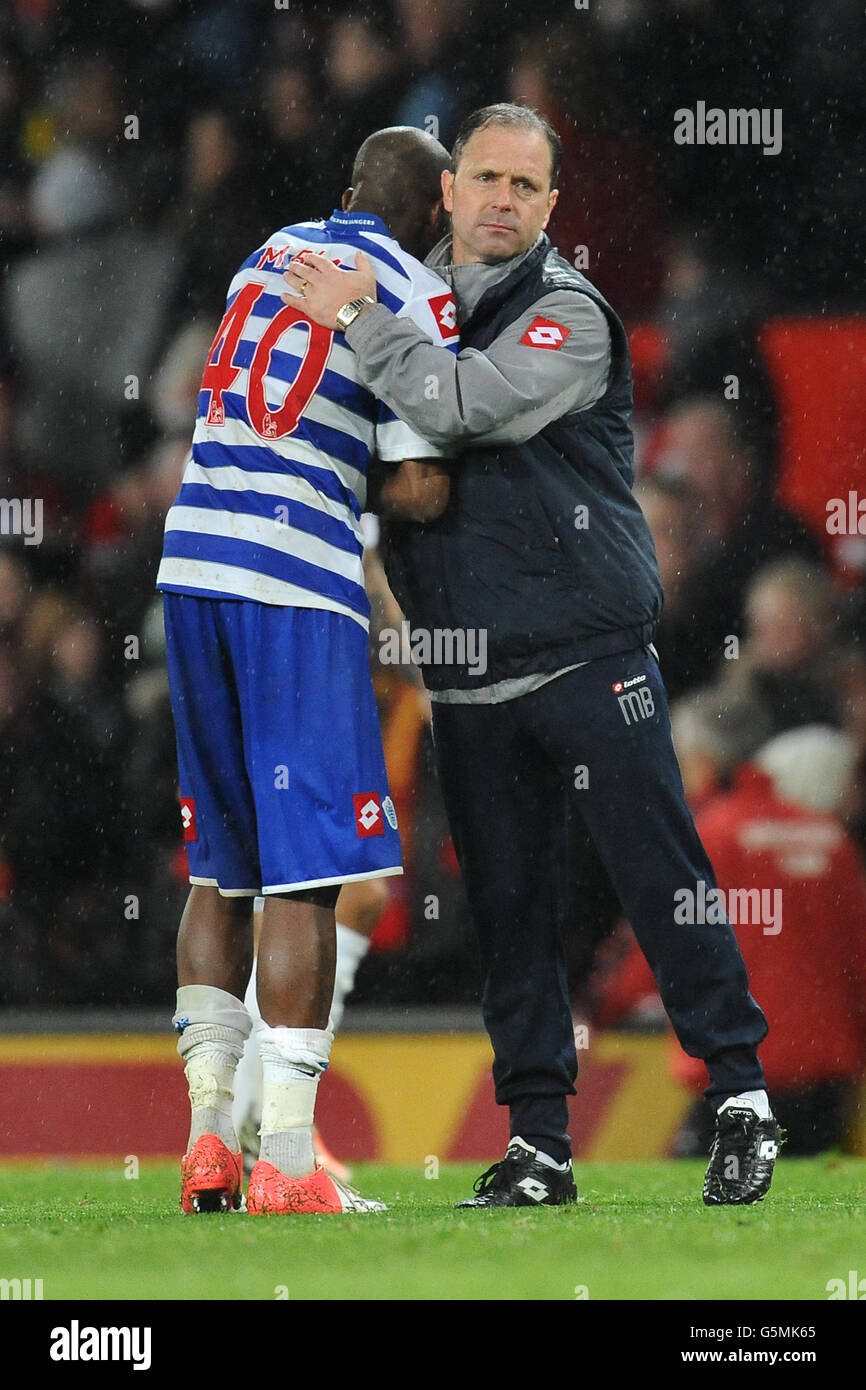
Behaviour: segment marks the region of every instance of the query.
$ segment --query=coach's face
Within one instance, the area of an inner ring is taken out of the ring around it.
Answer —
[[[442,172],[444,206],[452,218],[454,264],[481,262],[492,263],[518,255],[531,247],[548,222],[559,193],[551,187],[551,150],[543,133],[493,124],[474,132],[465,146],[455,173]]]

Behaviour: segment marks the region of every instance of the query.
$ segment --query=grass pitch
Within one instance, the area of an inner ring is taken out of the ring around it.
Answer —
[[[389,1202],[388,1214],[347,1217],[252,1218],[244,1214],[180,1217],[177,1164],[142,1164],[138,1180],[124,1178],[124,1164],[39,1164],[0,1167],[0,1278],[42,1278],[44,1300],[541,1300],[827,1300],[827,1280],[866,1270],[866,1161],[852,1159],[781,1160],[768,1199],[757,1207],[706,1209],[700,1199],[703,1165],[692,1161],[575,1166],[581,1201],[571,1208],[457,1212],[452,1204],[469,1194],[480,1166],[444,1166],[437,1181],[416,1170],[360,1164],[352,1178],[361,1191]]]

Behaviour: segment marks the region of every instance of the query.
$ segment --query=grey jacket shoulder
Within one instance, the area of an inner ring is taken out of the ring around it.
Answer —
[[[606,391],[611,360],[611,333],[605,313],[588,294],[576,293],[577,283],[553,266],[548,292],[541,295],[484,349],[462,348],[458,355],[436,345],[410,321],[396,319],[385,307],[370,308],[349,329],[345,339],[357,355],[359,376],[366,386],[421,435],[439,448],[457,452],[467,444],[513,444],[528,439],[562,416],[592,406]],[[536,324],[538,318],[552,320],[551,324]]]

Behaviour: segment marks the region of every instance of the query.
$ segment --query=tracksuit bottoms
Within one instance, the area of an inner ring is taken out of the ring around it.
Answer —
[[[531,693],[496,704],[456,704],[434,701],[433,730],[437,764],[450,826],[480,944],[484,977],[483,1012],[493,1046],[496,1100],[510,1109],[510,1130],[563,1163],[571,1156],[566,1097],[575,1093],[577,1062],[562,942],[569,899],[567,825],[568,801],[582,816],[655,977],[665,1009],[684,1051],[705,1060],[711,1082],[705,1095],[717,1106],[729,1096],[766,1087],[755,1047],[767,1033],[766,1019],[749,992],[746,968],[729,922],[682,923],[683,890],[692,891],[699,905],[717,882],[687,805],[671,737],[666,695],[657,662],[649,649],[639,648],[593,661],[549,681]]]

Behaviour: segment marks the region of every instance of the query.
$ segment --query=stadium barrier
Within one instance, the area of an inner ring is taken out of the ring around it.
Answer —
[[[0,1094],[0,1158],[175,1157],[184,1149],[188,1125],[186,1084],[172,1037],[149,1034],[18,1034],[2,1036],[3,1084]],[[343,1033],[334,1044],[332,1067],[321,1082],[317,1116],[325,1142],[340,1158],[426,1166],[431,1160],[488,1162],[502,1155],[507,1137],[505,1112],[494,1104],[488,1039],[481,1033],[420,1032]],[[593,1033],[591,1048],[580,1052],[580,1093],[569,1102],[576,1156],[588,1162],[665,1157],[691,1096],[669,1077],[666,1036],[611,1031]],[[866,1155],[866,1108],[863,1104],[852,1151]]]

